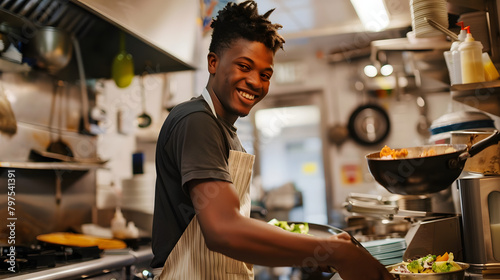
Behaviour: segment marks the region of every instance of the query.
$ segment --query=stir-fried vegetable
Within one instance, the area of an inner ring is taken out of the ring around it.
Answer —
[[[285,230],[296,233],[304,234],[308,234],[309,230],[309,227],[307,223],[296,224],[294,223],[289,224],[285,221],[278,221],[277,219],[273,219],[268,222],[268,224],[269,224],[277,226]]]
[[[424,257],[413,260],[409,260],[408,262],[404,262],[400,265],[394,268],[391,272],[406,273],[439,273],[455,271],[463,269],[454,261],[453,253],[446,252],[445,254],[439,256],[433,255],[428,255]]]

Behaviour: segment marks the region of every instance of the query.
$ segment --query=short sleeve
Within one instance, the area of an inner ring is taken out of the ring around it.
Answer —
[[[186,193],[185,184],[194,179],[212,179],[232,182],[228,167],[229,147],[224,138],[220,127],[212,116],[205,112],[196,112],[190,114],[179,121],[174,129],[175,130],[170,139],[173,143],[173,155],[182,178],[182,184],[183,188]]]

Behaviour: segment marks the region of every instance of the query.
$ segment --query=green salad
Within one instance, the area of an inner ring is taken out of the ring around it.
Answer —
[[[277,226],[285,230],[296,233],[304,234],[308,234],[309,230],[309,228],[308,223],[303,223],[297,224],[293,223],[289,224],[285,221],[280,221],[276,219],[272,219],[267,223],[269,224]]]
[[[446,252],[445,254],[438,256],[430,254],[424,257],[413,260],[409,260],[394,268],[391,272],[404,273],[440,273],[456,271],[462,269],[460,265],[455,262],[453,253]]]

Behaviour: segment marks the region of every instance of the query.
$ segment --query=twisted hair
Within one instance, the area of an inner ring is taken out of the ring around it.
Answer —
[[[220,55],[225,49],[229,48],[234,41],[241,38],[262,43],[275,53],[279,48],[283,49],[284,39],[277,31],[282,28],[282,25],[272,23],[267,19],[274,10],[270,10],[263,15],[259,15],[257,9],[257,3],[251,0],[236,4],[230,1],[223,9],[219,11],[217,16],[212,22],[210,26],[213,28],[212,39],[209,47],[209,51]]]

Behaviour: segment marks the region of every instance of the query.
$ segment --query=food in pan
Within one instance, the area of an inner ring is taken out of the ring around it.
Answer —
[[[392,149],[386,145],[385,145],[380,152],[380,157],[383,158],[391,159],[392,158],[403,158],[407,156],[408,154],[408,153],[407,149],[402,149],[398,150]]]
[[[438,153],[435,148],[431,147],[422,149],[414,149],[410,148],[406,149],[405,148],[401,149],[392,149],[386,145],[385,145],[380,152],[380,159],[402,159],[406,158],[425,157],[434,156],[440,154],[451,153],[457,151],[453,147],[449,147],[445,150]]]
[[[303,234],[308,234],[309,230],[309,228],[308,223],[303,223],[297,224],[293,223],[289,224],[285,221],[280,221],[276,219],[272,219],[267,223],[269,224],[277,226],[285,230],[292,232]]]
[[[416,259],[401,263],[398,267],[393,268],[391,272],[400,273],[440,273],[456,271],[462,269],[461,266],[454,261],[454,256],[452,252],[443,254],[439,256],[433,255],[428,255],[424,257]]]

